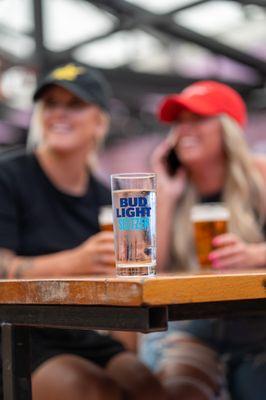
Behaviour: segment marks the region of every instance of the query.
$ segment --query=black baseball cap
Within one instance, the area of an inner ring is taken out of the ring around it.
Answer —
[[[109,85],[100,73],[87,67],[73,62],[72,62],[58,66],[52,70],[46,75],[41,78],[32,99],[36,101],[41,98],[45,90],[51,85],[56,85],[66,89],[86,102],[96,104],[105,110],[109,111],[109,99],[111,91]]]

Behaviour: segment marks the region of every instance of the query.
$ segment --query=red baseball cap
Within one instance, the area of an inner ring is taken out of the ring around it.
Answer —
[[[165,97],[159,107],[158,114],[159,119],[164,122],[172,122],[178,120],[179,113],[184,109],[203,116],[212,116],[222,114],[226,114],[234,119],[240,126],[244,127],[247,117],[246,106],[240,95],[233,89],[229,86],[215,81],[197,81],[186,88],[179,94],[175,94]]]

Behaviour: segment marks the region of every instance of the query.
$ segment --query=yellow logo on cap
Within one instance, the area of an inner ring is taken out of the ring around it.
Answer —
[[[67,80],[72,81],[76,79],[78,75],[82,74],[86,71],[85,68],[76,66],[77,65],[71,64],[69,64],[63,67],[60,67],[53,71],[51,74],[52,77],[58,80]]]

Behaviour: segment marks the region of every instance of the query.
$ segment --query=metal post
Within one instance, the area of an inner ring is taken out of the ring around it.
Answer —
[[[30,360],[30,342],[29,338],[30,328],[26,327],[12,325],[4,322],[1,326],[2,336],[2,355],[3,377],[3,400],[31,400],[31,383]]]
[[[48,52],[44,45],[44,35],[43,12],[43,0],[32,0],[33,11],[34,19],[34,33],[35,47],[36,45],[35,52],[35,60],[39,72],[45,71],[49,60],[48,59]]]

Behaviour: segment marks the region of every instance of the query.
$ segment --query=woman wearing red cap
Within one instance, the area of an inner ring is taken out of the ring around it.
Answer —
[[[110,204],[110,191],[97,180],[91,165],[99,143],[107,133],[109,123],[108,102],[108,95],[105,81],[92,71],[73,63],[55,69],[42,80],[33,98],[37,101],[33,116],[32,137],[37,144],[33,151],[15,154],[1,161],[0,174],[0,268],[1,278],[27,278],[76,276],[94,274],[110,274],[114,269],[114,255],[113,234],[109,232],[99,232],[98,215],[100,206]],[[122,345],[109,336],[92,331],[86,331],[51,329],[31,329],[31,359],[33,400],[120,400],[128,398],[133,399],[165,399],[162,386],[146,367],[139,362],[134,355],[126,352]],[[0,381],[0,399],[2,398],[1,379]]]
[[[197,269],[190,215],[191,208],[195,203],[224,202],[230,211],[230,233],[217,236],[213,242],[215,249],[208,255],[212,266],[216,270],[266,267],[266,160],[262,157],[253,157],[249,151],[243,137],[243,128],[246,118],[246,111],[244,103],[238,93],[228,86],[214,81],[201,81],[190,86],[178,95],[169,96],[163,100],[159,110],[159,118],[164,122],[171,123],[171,134],[156,150],[153,159],[154,168],[158,175],[158,244],[158,254],[160,270],[168,270]],[[254,317],[229,320],[188,321],[171,324],[167,333],[153,334],[143,339],[141,350],[143,359],[160,374],[162,380],[172,392],[174,399],[183,400],[228,399],[228,386],[234,400],[264,400],[266,391],[266,349],[266,317]]]

